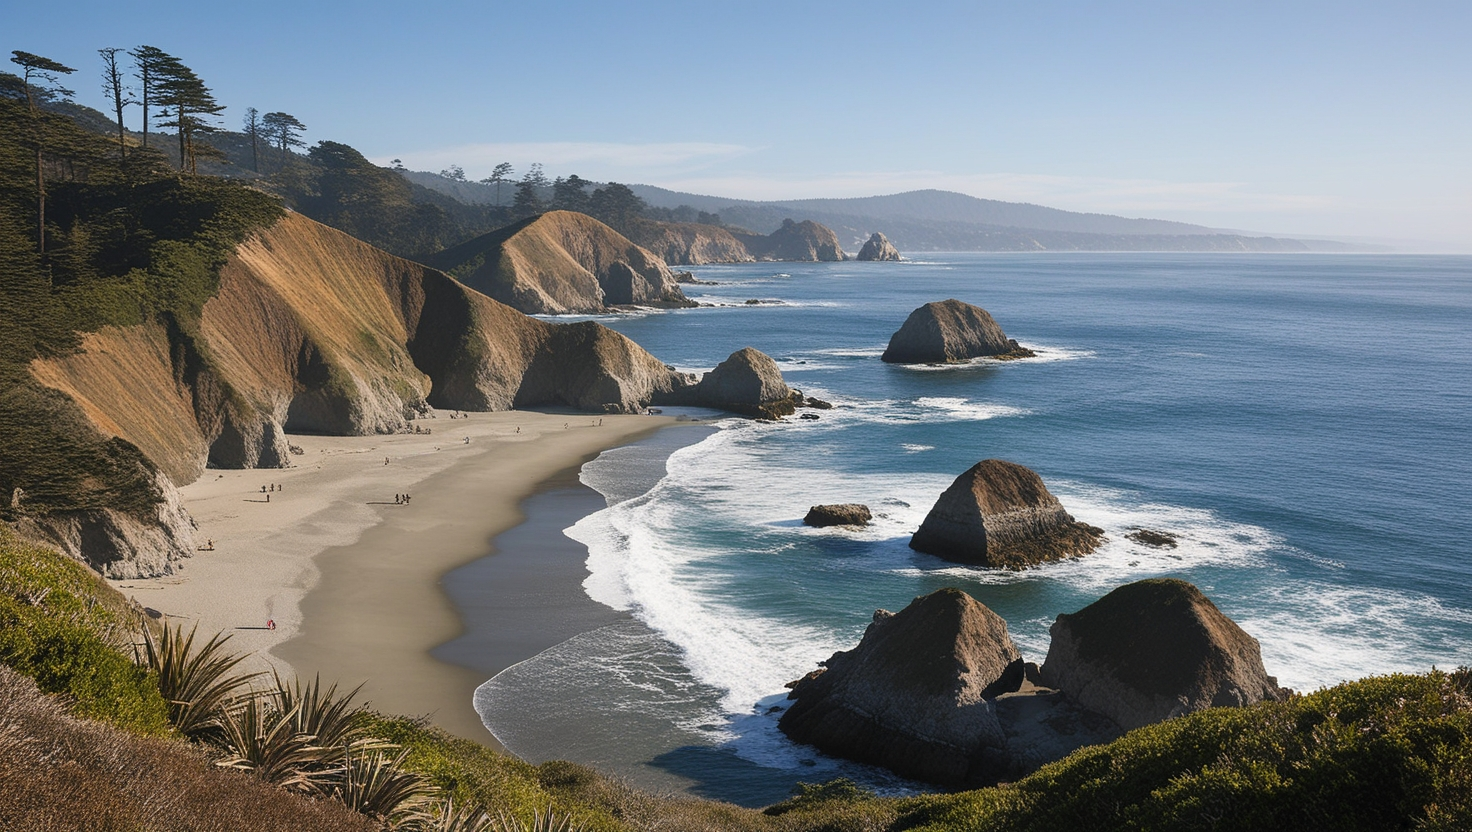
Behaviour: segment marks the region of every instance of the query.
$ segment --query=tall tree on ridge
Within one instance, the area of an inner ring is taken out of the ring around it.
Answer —
[[[501,206],[501,187],[504,182],[508,181],[513,171],[512,165],[508,162],[503,162],[496,165],[493,170],[491,175],[481,181],[483,184],[494,185],[496,189],[496,207]]]
[[[517,185],[512,207],[514,216],[523,218],[544,212],[545,206],[540,191],[549,185],[539,163],[533,163]]]
[[[191,69],[178,62],[166,66],[159,90],[159,102],[161,106],[173,109],[173,121],[165,124],[176,128],[178,137],[181,171],[197,172],[197,156],[194,140],[197,134],[215,132],[217,128],[206,119],[216,116],[226,108],[216,102],[211,92]]]
[[[557,209],[587,213],[590,206],[590,199],[585,190],[592,184],[574,173],[565,179],[559,177],[553,184],[553,208]]]
[[[281,168],[284,168],[288,159],[289,147],[304,145],[299,136],[307,127],[292,115],[278,111],[269,113],[262,117],[262,124],[264,128],[264,134],[273,140],[280,151]]]
[[[144,45],[136,48],[129,53],[135,63],[136,76],[139,80],[140,103],[142,110],[142,147],[148,147],[151,108],[156,103],[160,83],[165,70],[170,66],[179,63],[177,59],[155,47]]]
[[[127,105],[137,103],[132,97],[124,83],[124,74],[117,57],[118,53],[125,51],[121,48],[109,47],[98,50],[103,62],[103,92],[112,100],[118,131],[120,161],[126,162],[126,148],[124,118],[124,109]]]
[[[48,58],[19,50],[13,50],[11,61],[24,69],[23,80],[26,100],[32,120],[35,157],[37,201],[37,236],[38,252],[45,255],[45,196],[44,151],[46,142],[45,123],[37,99],[56,96],[69,97],[73,92],[60,86],[58,76],[72,73],[76,70]]]
[[[262,131],[261,119],[257,108],[249,107],[245,109],[245,116],[243,122],[243,128],[251,143],[252,157],[252,167],[254,172],[259,174],[259,161],[258,146]]]

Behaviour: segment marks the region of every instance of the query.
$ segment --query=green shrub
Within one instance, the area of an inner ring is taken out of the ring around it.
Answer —
[[[167,707],[153,676],[132,661],[124,646],[136,618],[123,598],[83,566],[54,551],[19,541],[9,529],[0,525],[0,662],[34,679],[43,692],[66,695],[77,715],[104,720],[141,734],[167,734]]]

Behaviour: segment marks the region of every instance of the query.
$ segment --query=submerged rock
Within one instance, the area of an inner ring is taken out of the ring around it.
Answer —
[[[965,472],[942,494],[908,545],[913,549],[956,562],[996,568],[1020,569],[1046,562],[1088,554],[1102,542],[1103,530],[1075,520],[1049,491],[1035,472],[1015,463],[988,458]]]
[[[998,695],[1017,690],[1023,681],[1023,660],[1000,617],[959,589],[947,588],[918,598],[896,615],[880,609],[856,648],[836,653],[820,669],[791,685],[793,703],[778,724],[788,736],[832,754],[886,767],[904,776],[951,786],[989,778],[1008,768],[1005,734],[993,702]]]
[[[953,299],[928,303],[912,312],[901,327],[892,337],[882,357],[883,361],[893,363],[956,363],[979,357],[992,357],[1006,359],[1029,357],[1035,354],[1007,337],[1001,328],[985,309]]]
[[[882,233],[876,231],[864,245],[861,249],[856,259],[860,261],[898,261],[902,259],[900,253]]]
[[[822,527],[841,525],[864,526],[870,522],[872,515],[868,507],[861,504],[831,504],[812,506],[803,521],[807,526]]]
[[[1171,533],[1143,528],[1139,528],[1125,534],[1125,537],[1138,543],[1156,548],[1177,548],[1177,537]]]
[[[1193,585],[1177,579],[1149,579],[1122,586],[1076,613],[1059,615],[1051,628],[1052,644],[1041,670],[1042,681],[1090,710],[1109,717],[1125,731],[1210,707],[1248,705],[1267,700],[1280,701],[1288,695],[1263,668],[1259,643],[1225,615]]]

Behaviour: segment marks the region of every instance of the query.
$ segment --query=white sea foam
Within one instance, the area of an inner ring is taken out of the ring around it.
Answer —
[[[934,450],[935,446],[931,445],[908,443],[902,443],[901,446],[907,453],[918,453],[926,451]]]
[[[840,348],[816,350],[814,354],[833,356],[863,358],[876,358],[881,357],[886,348],[885,344],[877,347],[857,348]]]
[[[1084,349],[1021,343],[1020,345],[1032,350],[1037,354],[1026,358],[1002,359],[986,356],[953,363],[929,363],[896,365],[908,370],[919,372],[951,372],[973,370],[978,367],[999,367],[1068,361],[1097,357],[1096,351]]]
[[[965,421],[977,421],[1003,417],[1012,417],[1028,415],[1031,411],[1011,406],[992,403],[974,402],[964,398],[938,397],[922,397],[915,400],[915,405],[921,409],[940,411],[954,420]]]

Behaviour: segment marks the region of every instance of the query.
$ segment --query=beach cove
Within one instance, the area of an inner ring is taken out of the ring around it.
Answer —
[[[251,653],[247,668],[323,679],[350,688],[364,682],[360,698],[384,713],[424,716],[454,734],[488,744],[495,742],[470,705],[473,691],[486,677],[483,672],[431,656],[431,650],[462,635],[462,621],[441,582],[446,573],[491,554],[491,539],[523,522],[521,504],[548,483],[564,482],[601,451],[629,443],[676,423],[673,417],[518,411],[468,414],[453,420],[442,410],[435,419],[416,422],[433,433],[346,437],[294,435],[289,440],[303,451],[288,469],[210,470],[183,490],[184,503],[198,524],[197,539],[214,550],[199,552],[176,575],[111,582],[157,616],[198,629],[204,638],[219,631],[231,636],[230,649]],[[410,495],[409,504],[395,502],[400,493]]]

